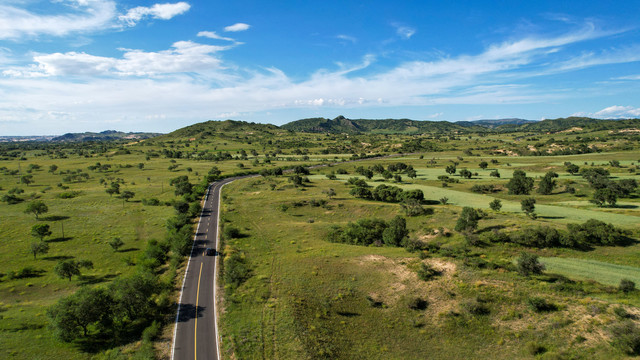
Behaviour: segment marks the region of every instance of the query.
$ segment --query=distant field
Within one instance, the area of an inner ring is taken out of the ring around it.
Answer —
[[[536,204],[536,212],[539,217],[566,223],[567,222],[583,222],[592,218],[598,219],[615,225],[627,227],[633,227],[640,223],[640,217],[629,215],[602,212],[597,210],[580,209],[568,207],[552,205]],[[468,206],[485,209],[489,209],[489,204],[495,197],[489,195],[477,194],[442,188],[433,186],[418,184],[398,184],[389,182],[369,181],[368,183],[374,187],[384,183],[384,184],[397,186],[404,189],[419,189],[423,191],[426,199],[433,200],[437,200],[443,197],[447,197],[450,204],[458,206]],[[503,207],[501,211],[517,213],[522,213],[520,202],[501,199]],[[345,181],[354,175],[339,175],[338,178]],[[326,178],[322,175],[314,175],[309,178],[316,179]]]
[[[573,279],[582,280],[593,280],[608,285],[617,286],[621,279],[628,279],[633,281],[637,284],[640,284],[640,268],[636,267],[613,264],[594,260],[572,258],[544,257],[539,259],[546,267],[546,272],[561,274]]]

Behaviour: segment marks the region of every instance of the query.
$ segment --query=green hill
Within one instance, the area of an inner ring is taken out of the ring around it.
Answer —
[[[284,131],[274,125],[270,124],[251,123],[242,121],[231,120],[219,121],[210,121],[199,123],[181,128],[165,135],[164,138],[180,138],[203,137],[212,136],[218,134],[227,134],[233,132],[258,133],[269,133],[273,134]]]
[[[378,120],[364,119],[348,119],[342,116],[340,116],[334,119],[318,118],[312,118],[299,120],[288,123],[282,126],[283,129],[299,132],[305,132],[318,133],[322,132],[333,133],[350,133],[348,134],[363,133],[398,134],[412,134],[430,132],[459,132],[482,131],[482,128],[474,126],[467,127],[444,121],[419,121],[407,119],[382,119]]]

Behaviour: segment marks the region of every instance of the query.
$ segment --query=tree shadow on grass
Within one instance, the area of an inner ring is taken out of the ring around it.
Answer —
[[[353,317],[362,316],[360,315],[362,314],[353,312],[345,311],[337,311],[337,314],[346,317]]]
[[[55,215],[51,215],[44,217],[40,217],[39,220],[44,221],[58,221],[70,219],[70,217],[69,216]]]
[[[96,284],[106,282],[116,277],[118,275],[112,274],[107,274],[105,275],[82,275],[79,277],[80,283],[78,284],[83,285]]]
[[[563,219],[566,217],[560,216],[539,216],[541,215],[537,216],[540,219]]]
[[[141,250],[139,248],[131,247],[133,248],[129,248],[117,251],[120,253],[125,253],[135,251]]]
[[[59,256],[52,256],[42,257],[43,260],[57,261],[73,259],[74,257],[72,256],[63,255]]]
[[[504,229],[507,226],[503,225],[496,225],[492,226],[489,226],[478,230],[476,233],[479,234],[491,231],[495,231]]]
[[[47,243],[52,243],[65,242],[73,239],[75,237],[56,237],[58,238],[54,238],[46,240]]]
[[[618,204],[618,205],[613,206],[613,208],[624,209],[636,209],[640,206],[628,204],[622,205]]]

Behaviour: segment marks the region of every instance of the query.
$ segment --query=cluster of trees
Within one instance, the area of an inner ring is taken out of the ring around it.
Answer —
[[[600,206],[605,206],[605,204],[609,204],[609,206],[614,206],[617,202],[618,198],[625,198],[630,196],[637,189],[638,185],[637,181],[634,179],[623,179],[618,181],[614,181],[609,178],[609,171],[603,168],[596,167],[594,168],[584,168],[580,169],[580,175],[587,180],[590,185],[594,190],[592,202]]]
[[[410,190],[404,190],[398,187],[389,185],[382,184],[371,190],[369,189],[367,184],[362,184],[359,180],[354,182],[356,186],[350,191],[350,194],[356,197],[373,200],[394,203],[403,202],[411,200],[414,200],[420,203],[424,201],[424,195],[422,191],[418,189]]]
[[[626,231],[596,219],[591,219],[581,224],[568,224],[565,231],[546,226],[530,227],[511,234],[505,234],[498,231],[488,232],[483,235],[485,239],[491,242],[512,242],[523,246],[540,248],[559,247],[578,249],[582,250],[591,248],[594,246],[608,246],[624,244],[627,240],[628,234]]]
[[[400,174],[404,173],[410,178],[414,178],[418,175],[412,165],[408,165],[402,162],[397,163],[389,164],[385,170],[384,166],[381,164],[376,164],[370,167],[366,168],[362,166],[357,167],[355,171],[356,173],[366,177],[366,178],[371,179],[376,173],[380,175],[385,179],[389,179],[394,178],[398,182],[402,181],[402,178]]]
[[[370,219],[366,218],[354,222],[350,222],[343,227],[336,225],[332,226],[327,236],[328,240],[332,242],[369,246],[369,245],[382,246],[383,244],[389,246],[405,246],[409,231],[406,226],[406,219],[400,216],[397,216],[388,222],[381,219],[374,218]]]
[[[121,277],[112,282],[108,287],[81,287],[76,293],[61,299],[47,310],[47,314],[57,337],[66,342],[82,337],[93,336],[117,338],[119,334],[129,332],[133,324],[146,324],[154,319],[158,319],[158,308],[167,305],[153,301],[163,288],[156,275],[148,271],[140,271],[135,274],[127,277]]]

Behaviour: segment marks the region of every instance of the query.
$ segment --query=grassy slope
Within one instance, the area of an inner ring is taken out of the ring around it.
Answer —
[[[233,353],[239,358],[421,359],[427,352],[430,358],[526,358],[528,342],[540,343],[553,353],[575,354],[578,358],[586,354],[596,358],[621,358],[620,354],[608,346],[606,335],[586,335],[599,329],[598,321],[612,322],[609,310],[597,316],[597,323],[586,323],[582,320],[590,306],[608,306],[597,302],[579,300],[584,296],[556,292],[544,283],[524,279],[513,273],[491,270],[477,270],[465,267],[459,260],[434,258],[426,261],[446,270],[443,277],[429,282],[419,281],[414,272],[421,260],[401,249],[365,247],[328,243],[322,239],[328,226],[367,217],[389,219],[399,211],[397,205],[357,200],[348,195],[348,189],[334,182],[318,178],[304,191],[291,188],[283,179],[273,180],[257,179],[238,181],[226,187],[225,220],[240,228],[246,237],[229,241],[233,247],[244,251],[254,275],[227,299],[222,320],[223,344],[227,353]],[[409,218],[409,227],[416,233],[430,224],[451,227],[455,221],[455,206],[436,206],[436,213],[431,217]],[[326,209],[307,206],[280,211],[278,205],[295,201],[324,198],[320,190],[334,187],[339,193]],[[561,305],[562,311],[552,314],[536,314],[526,307],[528,296],[544,296]],[[463,304],[479,297],[488,301],[490,316],[471,316],[463,310]],[[426,297],[431,305],[424,312],[407,309],[407,302],[414,296]],[[518,250],[496,248],[487,251],[489,258],[511,258]],[[384,303],[382,308],[371,307],[367,301],[367,295]],[[589,339],[582,343],[574,342],[576,334],[583,334]],[[277,183],[277,191],[269,191],[269,182]],[[444,242],[458,243],[460,238],[455,236]],[[491,224],[504,221],[500,214]],[[461,315],[451,316],[451,311]]]
[[[578,279],[593,280],[605,284],[615,286],[619,285],[621,279],[628,279],[633,281],[637,284],[640,284],[640,268],[636,267],[607,263],[595,260],[570,258],[550,257],[552,258],[543,257],[540,261],[546,266],[547,272],[556,273]]]

